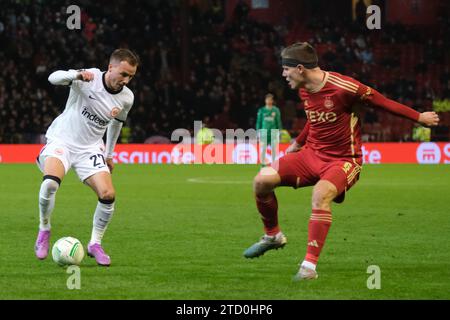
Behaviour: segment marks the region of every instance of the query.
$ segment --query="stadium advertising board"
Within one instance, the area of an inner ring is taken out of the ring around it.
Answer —
[[[117,163],[136,164],[161,164],[165,163],[184,164],[259,164],[258,146],[250,144],[222,145],[224,144],[196,145],[170,144],[155,145],[151,144],[124,144],[117,145],[113,160]],[[365,143],[362,148],[364,163],[378,164],[385,163],[409,163],[432,164],[450,164],[450,143],[441,143],[427,142],[425,143]],[[20,145],[2,144],[0,148],[0,163],[34,163],[43,145]],[[284,155],[289,144],[281,144],[279,152],[280,156]],[[270,148],[266,155],[267,161],[270,161]]]

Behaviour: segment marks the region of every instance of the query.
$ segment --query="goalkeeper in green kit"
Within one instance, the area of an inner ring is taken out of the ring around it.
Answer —
[[[282,128],[281,117],[280,113],[279,108],[274,105],[274,96],[270,93],[265,96],[265,106],[261,107],[258,111],[257,115],[256,128],[258,134],[258,138],[260,143],[260,151],[261,163],[263,167],[266,165],[266,153],[267,145],[270,144],[271,148],[271,153],[272,163],[276,160],[278,146],[279,140],[279,133]]]

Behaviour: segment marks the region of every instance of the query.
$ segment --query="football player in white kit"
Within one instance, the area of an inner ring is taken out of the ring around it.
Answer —
[[[37,158],[37,163],[44,176],[40,189],[39,199],[40,222],[38,235],[35,245],[35,252],[38,259],[45,259],[49,253],[50,230],[50,217],[55,204],[55,195],[68,169],[73,168],[81,181],[93,189],[99,198],[94,215],[91,239],[87,247],[88,255],[95,258],[98,265],[107,266],[111,265],[111,259],[103,250],[101,243],[105,231],[114,211],[115,192],[111,177],[113,166],[112,160],[114,148],[124,122],[133,104],[134,96],[131,90],[126,86],[135,74],[139,63],[138,57],[128,49],[117,49],[111,55],[107,72],[103,72],[95,68],[83,70],[55,71],[48,78],[53,85],[65,85],[70,86],[70,91],[64,112],[53,121],[46,133],[47,142]],[[106,130],[106,148],[102,139]]]

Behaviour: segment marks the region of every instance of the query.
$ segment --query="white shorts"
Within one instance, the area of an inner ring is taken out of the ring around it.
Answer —
[[[110,173],[109,169],[106,163],[105,154],[105,148],[103,143],[84,149],[79,149],[68,145],[61,141],[54,140],[48,142],[41,150],[37,158],[37,164],[40,170],[44,173],[44,166],[45,160],[49,157],[54,157],[59,159],[63,163],[66,175],[70,168],[73,168],[81,181],[83,182],[91,176],[99,172],[106,172]]]

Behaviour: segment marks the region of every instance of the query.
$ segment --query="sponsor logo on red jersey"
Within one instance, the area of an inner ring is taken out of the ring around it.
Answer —
[[[323,123],[328,122],[332,123],[336,121],[337,119],[337,115],[335,112],[331,112],[311,111],[305,110],[308,120],[312,123],[317,123],[315,122]]]

